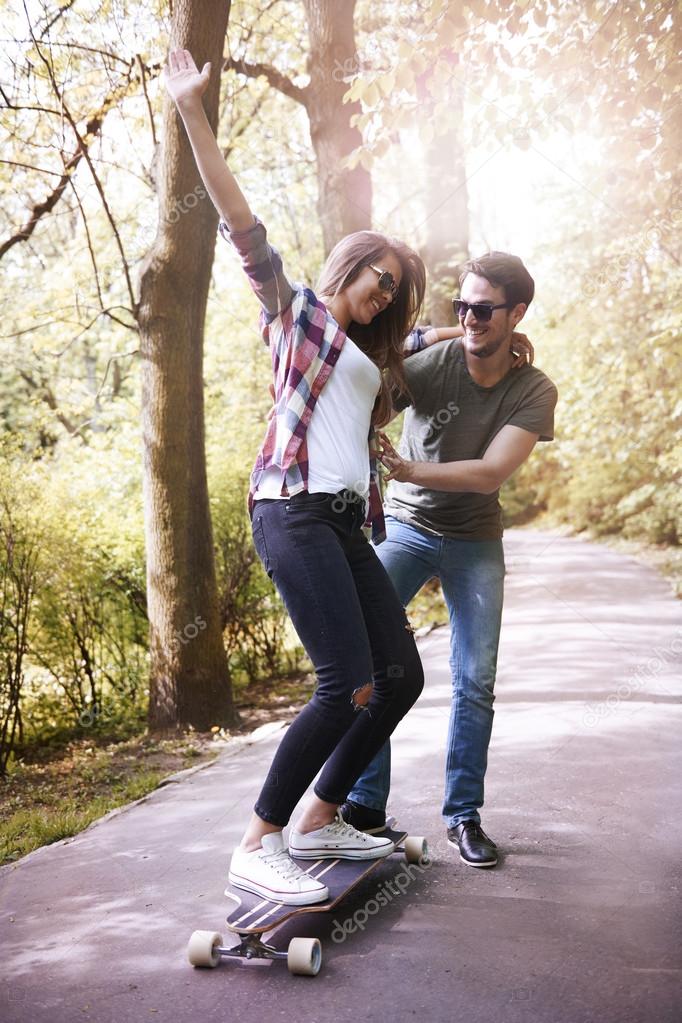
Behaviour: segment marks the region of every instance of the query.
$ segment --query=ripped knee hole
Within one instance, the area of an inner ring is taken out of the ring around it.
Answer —
[[[373,689],[373,683],[370,682],[354,690],[351,697],[351,701],[355,708],[359,708],[366,707],[371,697]]]

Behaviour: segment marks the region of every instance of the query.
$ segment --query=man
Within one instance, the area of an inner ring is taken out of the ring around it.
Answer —
[[[382,434],[382,461],[392,482],[386,498],[387,540],[376,549],[404,605],[435,575],[440,581],[448,609],[451,629],[451,667],[453,691],[448,741],[443,812],[448,838],[468,866],[493,867],[497,861],[496,844],[482,831],[480,814],[493,716],[494,687],[503,597],[504,562],[499,488],[528,457],[538,440],[551,441],[557,389],[543,373],[529,364],[513,369],[512,334],[532,301],[535,283],[519,258],[505,253],[493,252],[464,264],[460,280],[460,299],[453,301],[464,336],[436,344],[448,331],[415,331],[405,347],[416,351],[404,364],[409,394],[395,396],[396,410],[407,409],[401,443],[402,458]],[[390,746],[388,742],[353,788],[342,811],[344,818],[358,828],[376,832],[383,826],[390,783]]]

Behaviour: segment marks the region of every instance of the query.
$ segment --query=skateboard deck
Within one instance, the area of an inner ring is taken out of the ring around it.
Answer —
[[[261,896],[247,892],[230,885],[224,894],[234,904],[226,919],[228,930],[240,934],[261,934],[275,929],[293,917],[302,914],[326,912],[333,910],[344,897],[385,860],[391,857],[385,857],[370,860],[328,859],[311,860],[292,857],[299,867],[312,877],[326,885],[329,890],[329,899],[323,902],[299,906],[286,905],[265,899]],[[408,833],[388,827],[375,835],[391,839],[399,851]]]
[[[292,938],[286,953],[262,941],[264,934],[276,930],[298,915],[333,911],[341,901],[379,866],[397,853],[403,853],[408,863],[427,863],[428,849],[425,839],[410,836],[390,817],[386,828],[376,834],[394,841],[395,851],[388,856],[370,860],[354,860],[337,858],[315,860],[294,858],[296,863],[311,876],[323,882],[329,890],[329,898],[324,902],[299,906],[285,905],[229,885],[225,893],[231,904],[226,920],[227,929],[241,938],[241,944],[225,949],[220,933],[198,931],[193,933],[188,950],[189,961],[195,966],[216,966],[221,958],[272,959],[285,959],[291,973],[316,975],[321,965],[321,945],[318,939]]]

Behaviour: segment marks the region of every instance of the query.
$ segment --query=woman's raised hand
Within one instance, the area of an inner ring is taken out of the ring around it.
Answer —
[[[175,49],[170,51],[168,64],[164,69],[164,83],[169,94],[178,107],[200,101],[201,97],[207,88],[210,74],[210,62],[206,63],[200,74],[189,51],[184,49]]]

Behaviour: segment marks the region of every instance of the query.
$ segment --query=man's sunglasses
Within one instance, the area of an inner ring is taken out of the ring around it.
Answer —
[[[390,291],[393,300],[396,299],[398,292],[398,286],[393,275],[390,271],[382,269],[369,263],[369,267],[378,274],[378,286],[381,291],[385,292]]]
[[[453,308],[456,315],[460,318],[464,319],[470,309],[473,313],[475,319],[481,322],[486,322],[491,320],[493,311],[503,308],[511,308],[511,303],[506,303],[494,305],[487,303],[469,303],[460,299],[453,299]]]

